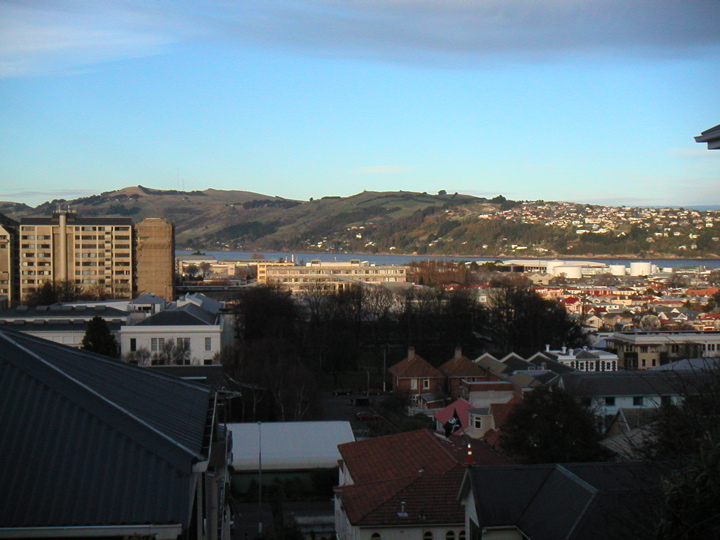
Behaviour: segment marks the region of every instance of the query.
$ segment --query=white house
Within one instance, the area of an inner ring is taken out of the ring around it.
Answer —
[[[120,347],[123,356],[143,350],[148,351],[151,355],[160,353],[169,342],[186,346],[190,352],[190,363],[194,365],[207,365],[213,363],[213,358],[226,346],[232,344],[233,334],[233,326],[229,314],[222,309],[222,304],[201,295],[187,295],[173,304],[169,304],[162,310],[140,319],[130,321],[120,328]]]

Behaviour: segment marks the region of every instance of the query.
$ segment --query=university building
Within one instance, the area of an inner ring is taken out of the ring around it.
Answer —
[[[304,266],[292,265],[269,265],[263,269],[264,283],[269,284],[274,284],[291,290],[293,294],[307,293],[317,289],[339,291],[355,285],[373,285],[377,286],[389,283],[403,283],[407,281],[407,268],[403,266],[387,265],[377,265],[357,260],[352,260],[348,262],[322,262],[318,260],[314,260]],[[262,281],[259,268],[258,281]]]
[[[162,218],[148,218],[134,226],[130,218],[96,217],[81,217],[69,210],[53,212],[52,217],[30,217],[21,219],[15,232],[5,225],[0,228],[0,294],[8,297],[11,304],[19,303],[30,293],[48,281],[70,280],[89,292],[101,293],[116,298],[130,298],[139,293],[150,292],[172,301],[174,294],[173,272],[174,266],[174,226]],[[13,236],[17,239],[18,245],[16,259],[12,246]]]

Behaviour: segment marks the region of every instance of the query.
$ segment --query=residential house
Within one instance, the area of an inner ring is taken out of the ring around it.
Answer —
[[[665,403],[679,404],[686,393],[700,385],[702,374],[690,370],[682,371],[662,371],[646,370],[644,371],[622,371],[599,373],[572,372],[561,376],[558,385],[576,395],[599,416],[614,416],[621,408],[656,408]]]
[[[468,461],[467,446],[454,444],[441,435],[425,429],[338,445],[341,454],[339,483],[335,493],[335,518],[337,538],[341,540],[388,540],[412,538],[442,540],[466,540],[467,536],[464,524],[464,512],[457,499]],[[485,445],[472,446],[474,463],[486,465],[507,464],[508,460]]]
[[[209,388],[115,360],[0,327],[0,439],[0,474],[5,488],[0,493],[0,538],[132,538],[229,540],[231,519],[226,481],[231,442],[226,429],[217,423],[215,393]]]
[[[442,372],[434,367],[424,359],[415,353],[414,347],[409,347],[407,357],[400,362],[392,366],[389,370],[393,378],[393,389],[408,392],[410,396],[412,406],[423,410],[440,408],[444,407],[447,396],[444,391],[445,378]]]
[[[559,350],[550,350],[548,345],[545,351],[533,355],[528,361],[536,365],[539,363],[546,369],[550,369],[559,373],[565,373],[572,370],[585,371],[615,371],[618,369],[619,359],[616,353],[602,350],[588,349],[587,347],[577,348],[570,348],[564,347]]]
[[[488,370],[473,362],[462,354],[462,349],[457,347],[453,358],[438,368],[445,378],[445,391],[453,401],[461,396],[461,382],[464,380],[469,382],[473,382],[487,379],[489,374]]]
[[[233,330],[229,314],[224,311],[221,303],[198,294],[183,297],[173,304],[169,304],[162,310],[145,317],[134,319],[120,328],[120,345],[123,356],[144,351],[157,358],[169,343],[180,344],[189,351],[189,363],[195,365],[205,365],[212,364],[222,348],[231,344],[233,337]]]
[[[465,529],[472,540],[551,540],[564,539],[569,540],[632,539],[642,537],[651,527],[651,514],[647,495],[651,489],[658,489],[657,473],[644,463],[611,463],[548,464],[469,468],[462,484],[459,497],[465,510]]]

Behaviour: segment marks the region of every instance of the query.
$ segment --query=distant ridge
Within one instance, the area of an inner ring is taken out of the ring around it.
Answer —
[[[14,202],[0,202],[0,212],[16,220],[26,216],[50,215],[58,206],[68,206],[83,216],[126,216],[138,221],[146,217],[162,217],[176,224],[177,248],[244,251],[382,253],[416,255],[446,255],[488,257],[511,257],[720,258],[720,205],[689,208],[635,208],[546,201],[512,201],[500,196],[489,199],[456,193],[380,192],[366,191],[348,197],[328,196],[316,200],[302,201],[244,191],[206,189],[201,191],[161,190],[143,186],[132,186],[78,199],[49,201],[34,208]]]

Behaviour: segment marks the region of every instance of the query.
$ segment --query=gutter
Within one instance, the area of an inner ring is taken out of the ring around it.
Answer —
[[[153,537],[157,540],[174,540],[182,535],[183,529],[181,524],[171,524],[167,525],[128,525],[61,527],[30,527],[0,528],[0,538],[27,539],[32,538],[103,537],[131,537],[135,536],[146,537]]]

